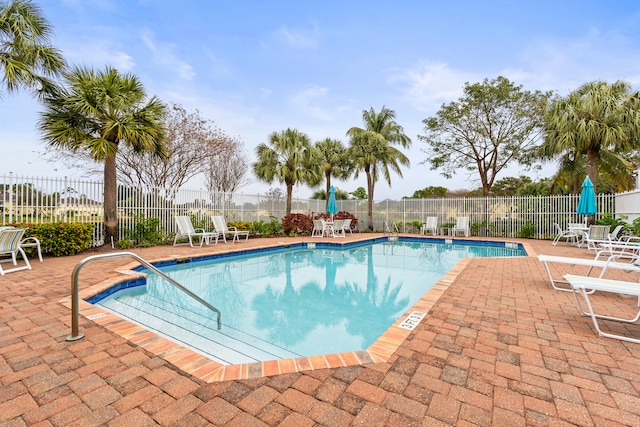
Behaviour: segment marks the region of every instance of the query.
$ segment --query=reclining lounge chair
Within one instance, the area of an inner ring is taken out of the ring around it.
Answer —
[[[589,295],[594,291],[605,292],[621,295],[628,295],[640,297],[640,284],[637,282],[630,282],[590,277],[570,275],[568,274],[563,277],[571,286],[575,296],[579,311],[584,316],[590,316],[596,330],[600,336],[636,343],[640,343],[640,338],[635,338],[622,335],[604,332],[602,331],[598,322],[599,319],[610,320],[626,323],[636,323],[640,318],[640,311],[632,318],[620,318],[596,313],[594,309]],[[586,305],[586,310],[582,307],[578,295],[579,293]],[[634,305],[638,299],[633,299]]]
[[[601,279],[608,268],[617,269],[633,272],[640,272],[640,258],[636,257],[630,257],[624,255],[612,255],[605,259],[598,259],[597,255],[595,259],[577,258],[559,256],[545,255],[538,255],[538,259],[543,263],[548,276],[553,288],[562,291],[572,291],[571,287],[561,287],[556,284],[561,283],[569,284],[561,279],[554,279],[549,266],[550,263],[557,263],[582,266],[588,267],[586,278],[590,275],[593,268],[601,268],[602,270],[599,276]]]

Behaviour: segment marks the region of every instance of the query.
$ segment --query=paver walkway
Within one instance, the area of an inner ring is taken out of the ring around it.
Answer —
[[[81,330],[87,337],[73,343],[65,340],[70,332],[70,312],[57,301],[69,294],[71,269],[88,254],[71,257],[45,259],[44,263],[33,261],[33,270],[11,273],[0,278],[0,426],[144,426],[148,425],[181,426],[315,426],[383,426],[527,426],[640,426],[640,345],[597,337],[588,318],[579,317],[572,294],[551,290],[542,266],[535,257],[472,259],[424,319],[386,363],[299,372],[256,379],[230,381],[207,384],[86,319],[81,319]],[[86,265],[80,275],[81,289],[97,283],[131,260],[115,259]],[[231,249],[231,244],[206,248],[166,247],[134,250],[145,259],[157,259],[173,254],[194,255]],[[589,257],[587,250],[560,245],[553,248],[549,241],[526,241],[535,253]],[[634,312],[635,300],[610,296],[600,300],[627,314]],[[640,326],[609,323],[610,328],[640,336]],[[623,280],[639,280],[636,274],[619,271],[614,274]],[[265,244],[265,239],[250,239],[245,245]],[[563,266],[562,270],[584,273],[579,267]]]

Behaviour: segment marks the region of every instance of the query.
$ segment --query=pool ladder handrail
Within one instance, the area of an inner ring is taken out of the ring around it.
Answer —
[[[217,314],[217,329],[221,330],[221,312],[216,308],[188,289],[150,263],[139,256],[131,252],[120,252],[114,253],[89,256],[78,263],[74,268],[71,275],[71,293],[72,317],[71,321],[72,327],[71,335],[66,338],[67,341],[74,341],[83,338],[84,334],[79,333],[79,293],[78,278],[80,271],[84,265],[91,261],[98,259],[122,257],[128,256],[133,258],[145,267],[162,277],[170,283],[190,296]]]
[[[384,226],[383,224],[384,229],[384,233],[385,235],[389,235],[398,234],[399,230],[397,225],[395,221],[393,221],[390,228],[388,221],[384,221]]]

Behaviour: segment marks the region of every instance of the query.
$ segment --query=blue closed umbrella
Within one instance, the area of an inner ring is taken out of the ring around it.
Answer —
[[[595,192],[591,181],[588,175],[582,183],[582,189],[576,211],[579,214],[588,216],[592,216],[597,213],[596,198]]]
[[[334,214],[338,211],[335,194],[335,190],[333,186],[331,186],[329,190],[329,197],[327,205],[327,211],[329,214],[330,212],[332,219]]]

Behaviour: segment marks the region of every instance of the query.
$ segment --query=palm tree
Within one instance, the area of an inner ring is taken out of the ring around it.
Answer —
[[[0,3],[0,67],[4,76],[1,84],[7,92],[11,93],[22,87],[31,89],[42,94],[51,92],[55,85],[49,78],[56,76],[65,68],[66,64],[60,52],[49,44],[49,38],[51,34],[51,27],[43,16],[39,7],[28,0],[14,0],[7,3]]]
[[[315,187],[320,181],[322,176],[321,165],[318,159],[318,154],[311,145],[307,135],[295,129],[289,128],[283,131],[271,133],[268,144],[262,143],[256,149],[258,160],[253,166],[254,173],[258,179],[270,183],[276,180],[286,185],[287,192],[286,207],[286,216],[291,213],[292,190],[296,183],[306,183]]]
[[[324,173],[326,183],[325,198],[328,204],[329,194],[329,190],[331,186],[331,180],[332,176],[340,179],[344,179],[350,176],[352,168],[352,164],[349,159],[347,151],[342,142],[336,139],[325,138],[325,140],[316,142],[315,147],[318,151],[320,156]]]
[[[55,93],[45,98],[46,112],[42,113],[39,126],[50,146],[87,151],[95,161],[104,162],[104,205],[105,241],[118,238],[116,156],[121,143],[130,146],[137,152],[152,152],[162,157],[166,156],[164,141],[163,118],[166,106],[154,96],[145,103],[146,94],[138,78],[130,74],[121,74],[113,68],[108,67],[102,72],[76,67],[65,75],[69,88],[61,88]]]
[[[401,151],[391,145],[398,144],[405,148],[409,147],[411,143],[410,138],[404,134],[402,127],[395,122],[395,111],[383,106],[379,114],[372,108],[363,111],[364,128],[353,127],[347,131],[347,135],[351,137],[349,152],[349,157],[355,166],[355,177],[357,178],[360,170],[365,172],[367,180],[368,212],[368,228],[373,231],[373,206],[374,188],[381,172],[390,186],[391,184],[390,170],[392,170],[402,177],[401,165],[408,166],[411,162]]]
[[[640,94],[630,92],[631,88],[628,83],[621,81],[610,84],[601,80],[585,84],[564,98],[553,101],[545,116],[545,135],[543,144],[539,148],[541,157],[551,159],[559,155],[563,158],[578,158],[584,156],[586,173],[596,187],[598,162],[605,167],[611,175],[619,177],[621,170],[627,176],[631,174],[631,165],[624,156],[637,143],[640,136]]]

